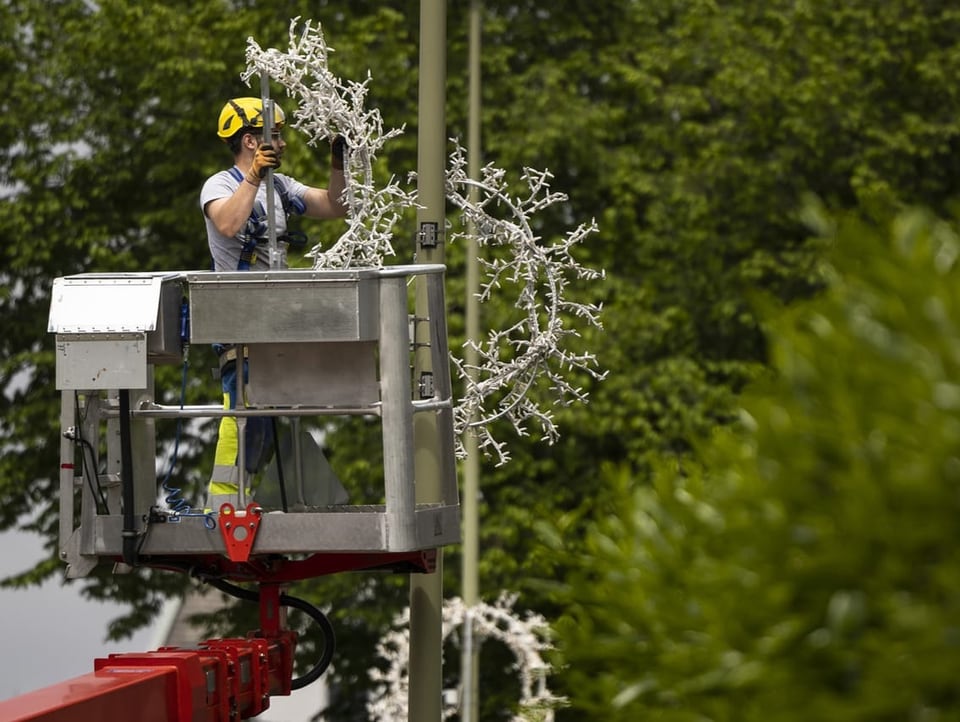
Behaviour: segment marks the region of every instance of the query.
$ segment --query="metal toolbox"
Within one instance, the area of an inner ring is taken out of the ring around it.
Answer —
[[[146,388],[148,364],[175,363],[181,359],[180,328],[180,310],[183,297],[182,273],[153,273],[107,274],[87,274],[57,278],[54,282],[47,330],[55,334],[57,389],[77,389]]]

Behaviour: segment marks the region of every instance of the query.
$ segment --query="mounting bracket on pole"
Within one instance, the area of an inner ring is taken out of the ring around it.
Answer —
[[[417,236],[417,240],[419,248],[434,248],[440,243],[440,237],[439,224],[436,222],[421,222]]]
[[[433,372],[425,371],[420,374],[419,381],[419,390],[420,398],[423,399],[433,398],[435,394],[434,379]]]

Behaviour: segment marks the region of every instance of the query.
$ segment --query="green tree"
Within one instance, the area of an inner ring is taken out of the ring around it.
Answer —
[[[4,393],[0,399],[0,427],[4,441],[0,469],[0,524],[6,528],[17,524],[47,535],[51,559],[16,582],[36,581],[57,572],[55,502],[58,432],[54,414],[53,351],[45,332],[52,278],[87,271],[132,271],[174,267],[201,268],[205,262],[198,222],[195,188],[215,162],[216,148],[202,142],[207,126],[197,108],[212,106],[228,86],[229,70],[204,28],[215,27],[220,40],[241,30],[218,3],[187,11],[188,3],[173,3],[147,9],[136,3],[5,2],[3,76],[8,80],[1,104],[6,140],[0,152],[0,182],[7,189],[0,204],[0,227],[4,281],[0,304],[5,319],[0,369]],[[110,635],[120,636],[152,619],[163,599],[156,574],[147,586],[139,578],[103,575],[83,581],[85,595],[131,602],[132,616],[118,621]],[[192,385],[190,399],[207,394],[201,383]],[[193,89],[190,103],[184,103],[186,88]]]
[[[583,551],[566,580],[550,587],[566,611],[557,627],[574,708],[593,719],[736,720],[847,720],[958,719],[960,702],[956,689],[960,580],[956,564],[960,422],[957,349],[960,311],[960,238],[956,226],[912,210],[881,229],[860,221],[844,221],[836,235],[834,261],[826,270],[829,287],[818,300],[769,314],[773,372],[743,395],[739,425],[716,433],[700,453],[702,464],[662,461],[646,483],[624,466],[606,470],[618,506],[589,524]],[[563,553],[570,520],[544,525],[544,535],[556,553]]]
[[[591,405],[557,410],[564,440],[553,448],[518,438],[510,465],[484,471],[482,585],[487,596],[507,587],[525,592],[522,603],[552,614],[563,610],[526,580],[567,571],[529,531],[542,518],[589,519],[619,498],[614,481],[599,471],[606,461],[644,470],[661,450],[686,456],[714,426],[730,421],[737,393],[768,363],[767,338],[748,300],[761,289],[789,303],[817,291],[820,246],[810,240],[797,214],[803,192],[814,191],[834,208],[856,208],[879,220],[902,204],[918,202],[943,212],[956,185],[958,14],[949,4],[910,0],[807,3],[686,0],[544,3],[485,1],[483,145],[486,159],[518,176],[523,165],[550,169],[570,201],[536,222],[543,239],[560,238],[573,223],[596,216],[602,231],[581,250],[583,263],[608,270],[607,284],[583,292],[605,305],[605,331],[583,338],[610,374],[600,385],[584,378]],[[54,513],[57,440],[52,344],[44,333],[52,278],[82,271],[207,267],[196,194],[203,178],[229,161],[209,129],[223,99],[244,91],[239,79],[248,35],[264,46],[285,46],[290,16],[322,21],[337,74],[358,80],[372,74],[368,103],[381,109],[386,124],[409,130],[387,151],[377,172],[402,175],[415,167],[418,16],[410,3],[287,3],[229,2],[145,4],[128,0],[0,1],[0,71],[8,81],[0,115],[5,140],[0,148],[3,346],[0,355],[0,503],[0,527],[26,526],[48,537],[50,558],[22,582],[57,574]],[[306,592],[332,604],[343,634],[341,707],[359,712],[372,638],[405,597],[402,580],[345,577],[307,585]],[[466,3],[448,3],[448,133],[466,135]],[[83,582],[85,593],[130,601],[133,614],[113,630],[115,634],[145,622],[160,603],[162,579],[104,575]],[[329,438],[348,479],[359,483],[372,447],[349,426]],[[194,491],[203,484],[212,429],[204,428],[177,464],[175,483]],[[204,370],[214,362],[203,348],[192,350],[187,402],[206,402],[217,394]],[[449,248],[452,349],[460,340],[463,248]],[[288,164],[295,174],[322,181],[323,155],[292,138]],[[414,227],[405,220],[397,230],[399,261],[411,260]],[[484,325],[496,326],[511,310],[505,299],[486,307]],[[572,553],[582,545],[582,528],[574,524],[565,539]],[[160,387],[179,389],[175,369],[161,369]],[[447,583],[456,588],[457,558],[450,554]],[[307,226],[312,236],[325,237],[328,227]]]

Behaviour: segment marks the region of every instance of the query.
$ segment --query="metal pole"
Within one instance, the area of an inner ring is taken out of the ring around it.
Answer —
[[[277,246],[277,238],[275,212],[275,187],[273,169],[269,167],[266,174],[267,216],[269,260],[270,270],[281,269],[281,261]],[[264,123],[264,143],[273,143],[274,113],[274,104],[270,97],[269,82],[269,75],[265,69],[261,73],[261,93]]]
[[[462,689],[461,722],[474,722],[479,719],[479,647],[475,644],[472,626],[474,618],[473,609],[478,601],[479,522],[478,513],[479,481],[479,454],[476,436],[468,429],[463,440],[466,452],[462,506],[463,534],[462,563],[462,593],[466,611],[464,621],[463,648],[461,652],[461,683]],[[468,175],[475,180],[479,178],[481,161],[481,78],[482,0],[471,0],[469,26],[468,63],[469,86],[468,91]],[[468,239],[466,281],[466,336],[475,343],[480,343],[479,320],[479,276],[478,245],[475,225],[471,222],[468,227]],[[475,368],[478,362],[477,350],[468,344],[465,353],[465,362],[469,368]],[[468,190],[470,202],[476,203],[479,191],[472,186]],[[476,381],[476,371],[470,371],[471,378]]]
[[[444,188],[445,156],[446,0],[420,0],[420,31],[418,141],[418,212],[417,263],[444,263],[445,192]],[[438,550],[436,570],[433,574],[412,574],[410,583],[409,720],[417,722],[440,722],[442,686],[442,550]],[[417,414],[414,423],[416,503],[433,503],[441,500],[440,470],[442,466],[438,458],[439,438],[436,416],[432,414]],[[417,322],[415,326],[415,382],[419,387],[418,397],[431,396],[432,365],[428,324]],[[415,312],[418,320],[428,315],[427,285],[424,278],[417,277]]]
[[[237,426],[237,468],[238,478],[237,511],[244,511],[246,507],[246,487],[245,483],[246,477],[246,427],[247,421],[245,416],[238,416],[234,418]],[[245,347],[242,343],[235,346],[236,352],[235,368],[236,372],[235,395],[234,409],[245,406],[244,379]]]
[[[74,503],[77,472],[75,468],[76,452],[76,440],[66,432],[73,429],[75,435],[83,432],[77,428],[77,412],[74,402],[74,392],[67,390],[61,392],[60,439],[60,506],[59,529],[59,548],[62,559],[67,559],[68,543],[74,531]],[[81,463],[80,471],[81,477],[87,473]],[[97,473],[97,468],[93,468],[92,473]]]
[[[383,438],[383,461],[385,484],[385,507],[388,546],[392,549],[408,549],[414,547],[417,540],[415,514],[414,453],[414,434],[410,408],[411,390],[406,280],[401,278],[381,278],[380,295],[380,351],[379,355]]]
[[[266,199],[269,265],[271,270],[280,269],[280,263],[277,247],[275,208],[275,186],[272,168],[268,168],[266,176]],[[246,418],[237,416],[238,438],[238,473],[239,477],[238,494],[238,511],[243,511],[246,506],[246,491],[245,487],[246,465],[245,444]],[[261,95],[263,114],[263,143],[273,143],[274,114],[273,103],[270,97],[268,72],[264,69],[261,73]],[[243,345],[238,346],[236,365],[237,373],[237,396],[235,406],[243,405],[244,367]]]

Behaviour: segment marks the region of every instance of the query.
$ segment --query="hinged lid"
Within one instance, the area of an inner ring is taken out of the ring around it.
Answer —
[[[54,279],[48,326],[48,332],[77,334],[90,333],[124,333],[153,331],[157,328],[161,291],[164,282],[180,279],[183,274],[171,272],[107,274],[85,274]]]

